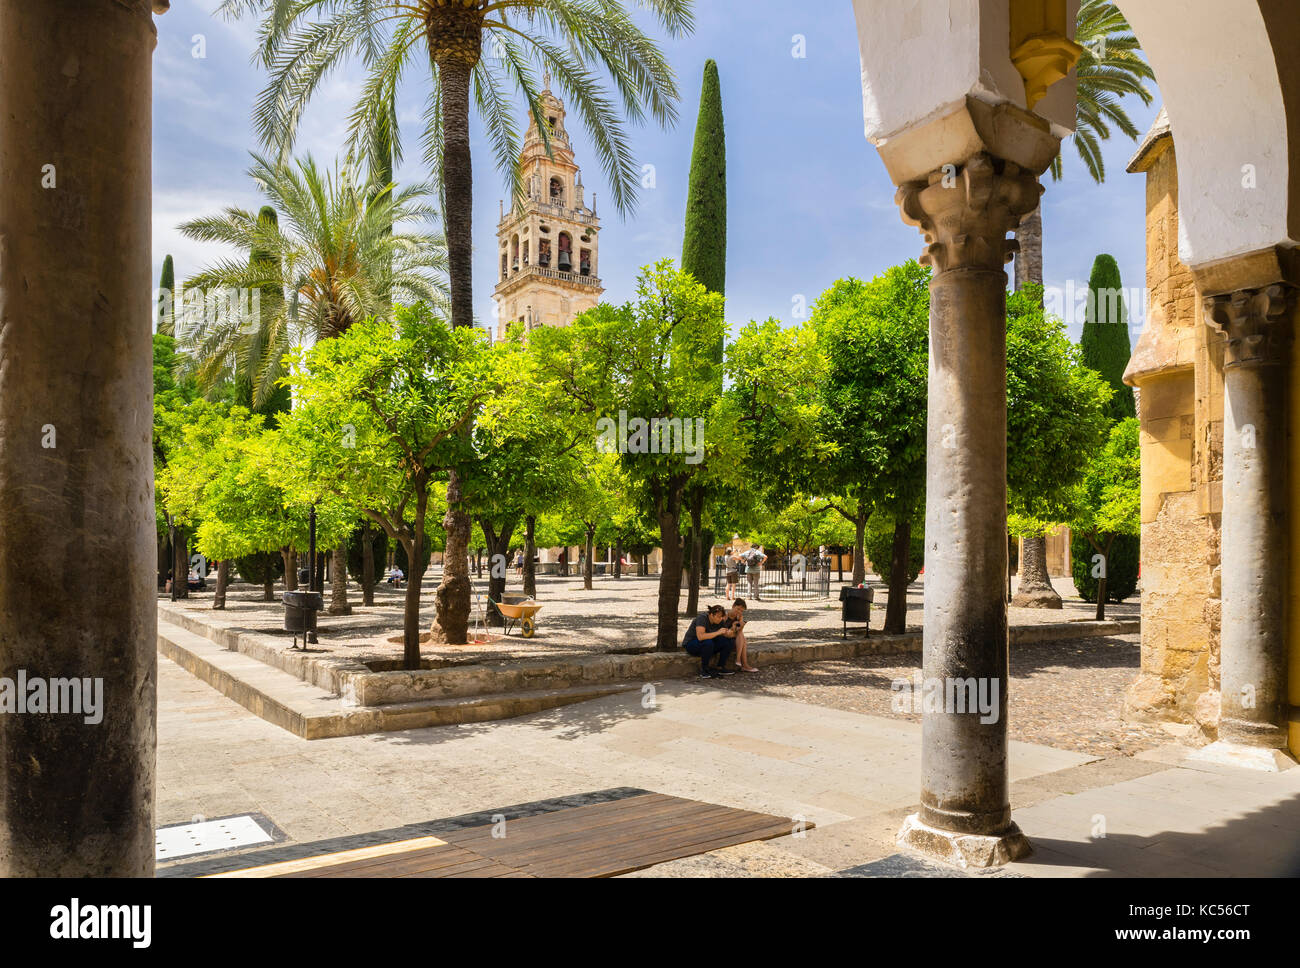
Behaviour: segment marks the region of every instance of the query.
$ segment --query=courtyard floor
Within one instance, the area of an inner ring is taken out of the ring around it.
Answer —
[[[920,783],[920,717],[890,710],[891,680],[912,674],[917,657],[906,654],[810,663],[704,684],[677,681],[501,722],[304,741],[266,722],[160,657],[157,826],[249,813],[262,813],[293,843],[343,839],[430,821],[626,787],[810,822],[815,827],[775,840],[730,847],[654,866],[627,876],[854,876],[958,874],[901,852],[892,841],[904,817],[915,810]],[[1281,874],[1297,868],[1284,846],[1300,841],[1300,769],[1269,775],[1194,762],[1162,729],[1122,723],[1117,716],[1122,691],[1138,670],[1136,635],[1013,647],[1010,703],[1012,807],[1036,853],[994,875],[1152,876]],[[778,636],[785,606],[755,608],[754,630]],[[619,615],[629,606],[600,585],[585,604],[607,595]],[[183,867],[187,873],[203,872],[202,858]],[[645,632],[623,629],[635,642]]]

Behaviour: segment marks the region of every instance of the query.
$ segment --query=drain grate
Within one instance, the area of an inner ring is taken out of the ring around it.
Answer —
[[[277,839],[250,814],[229,817],[161,828],[156,831],[155,857],[157,861],[171,860],[198,854],[237,849],[248,846],[272,843]]]

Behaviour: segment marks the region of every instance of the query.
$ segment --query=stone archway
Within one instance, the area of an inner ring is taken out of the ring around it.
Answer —
[[[935,276],[932,288],[924,675],[946,681],[993,678],[1006,687],[1007,629],[1001,581],[1005,568],[1005,394],[990,390],[1005,372],[1003,265],[1014,252],[1011,219],[1037,205],[1038,178],[1073,127],[1076,0],[954,0],[944,5],[853,0],[859,27],[866,130],[896,186],[904,220],[921,228]],[[1264,435],[1265,450],[1226,447],[1225,486],[1236,488],[1224,529],[1224,628],[1232,618],[1239,630],[1224,640],[1224,713],[1233,752],[1251,749],[1267,759],[1285,740],[1285,600],[1298,592],[1289,563],[1292,481],[1285,419],[1295,404],[1288,390],[1297,260],[1300,159],[1296,159],[1300,77],[1284,56],[1300,39],[1286,0],[1119,0],[1150,56],[1177,132],[1185,124],[1190,160],[1184,179],[1184,201],[1196,209],[1180,240],[1213,324],[1225,332],[1237,361],[1225,381],[1230,427]],[[963,865],[989,865],[1012,859],[1028,849],[1007,805],[1005,699],[999,720],[987,724],[958,709],[925,714],[921,810],[904,825],[899,841]],[[1253,156],[1229,168],[1224,161],[1225,140]],[[1250,164],[1259,194],[1242,197],[1241,167]],[[1233,699],[1248,686],[1261,704],[1251,708]],[[1230,550],[1236,574],[1226,576]]]

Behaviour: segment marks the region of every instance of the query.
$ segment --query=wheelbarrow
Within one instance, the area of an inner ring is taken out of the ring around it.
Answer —
[[[543,606],[539,603],[532,599],[522,599],[515,601],[511,601],[504,599],[499,603],[489,599],[490,603],[498,610],[505,620],[505,634],[509,635],[512,628],[518,623],[522,637],[530,638],[535,635],[536,624],[534,617]]]

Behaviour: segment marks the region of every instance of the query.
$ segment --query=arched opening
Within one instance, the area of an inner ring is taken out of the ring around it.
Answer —
[[[572,258],[572,239],[568,232],[560,232],[558,239],[558,257],[557,270],[564,272],[571,272],[573,269]]]
[[[561,207],[565,205],[565,189],[564,182],[559,176],[555,176],[550,179],[548,199],[550,203]]]
[[[516,234],[511,238],[511,272],[518,272],[520,268],[519,258],[520,242],[520,237]]]

